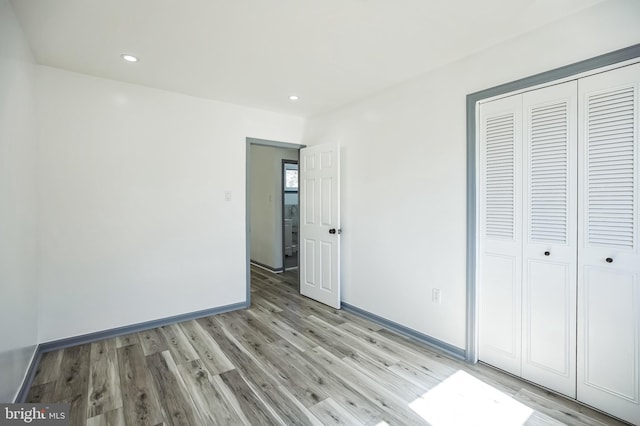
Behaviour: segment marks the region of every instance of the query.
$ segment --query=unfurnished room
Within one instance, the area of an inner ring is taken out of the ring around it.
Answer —
[[[636,425],[640,424],[640,0],[399,0],[0,0],[0,424],[122,425]]]

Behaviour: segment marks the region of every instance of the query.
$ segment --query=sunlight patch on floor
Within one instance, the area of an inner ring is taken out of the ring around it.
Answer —
[[[433,426],[457,426],[461,425],[492,426],[517,426],[524,425],[529,417],[534,413],[532,409],[476,378],[463,371],[459,370],[430,390],[409,404],[413,410]]]

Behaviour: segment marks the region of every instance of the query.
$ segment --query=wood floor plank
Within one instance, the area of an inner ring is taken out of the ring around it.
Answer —
[[[322,323],[312,321],[305,317],[298,320],[298,326],[306,337],[314,342],[316,346],[322,346],[338,357],[342,357],[349,356],[356,352],[354,348],[349,346],[346,342],[342,341],[340,334],[335,332],[335,330],[326,328]]]
[[[251,362],[242,364],[237,370],[247,373],[241,376],[249,387],[253,387],[254,391],[261,400],[276,413],[278,418],[283,420],[287,424],[308,424],[314,417],[303,405],[286,397],[278,383],[278,377],[282,381],[285,375],[273,366],[278,365],[278,357],[273,355],[268,349],[272,342],[272,337],[260,332],[252,321],[244,321],[232,320],[227,316],[222,315],[216,318],[221,325],[228,339],[236,340],[229,334],[233,331],[234,335],[242,335],[242,342],[235,341],[236,345],[242,347],[247,355],[251,358]],[[260,374],[255,373],[256,369],[264,373]],[[247,319],[243,314],[242,318]],[[252,367],[247,370],[247,366]]]
[[[383,366],[387,366],[395,364],[400,359],[398,356],[378,347],[375,341],[371,338],[365,339],[361,339],[349,333],[344,331],[344,324],[337,326],[332,326],[321,318],[311,315],[307,319],[311,322],[317,325],[344,344],[355,351],[348,354],[350,356],[354,353],[366,353],[368,357]]]
[[[225,398],[224,393],[215,383],[210,373],[200,360],[194,360],[194,361],[178,365],[178,370],[185,383],[197,410],[198,410],[205,424],[219,425],[233,425],[242,424],[245,422],[234,409],[232,404]]]
[[[565,424],[559,421],[548,416],[538,412],[534,412],[527,420],[523,426],[564,426]]]
[[[313,315],[319,317],[333,325],[338,326],[345,323],[347,321],[341,311],[325,305],[318,303],[314,303],[307,308],[310,312],[309,315]]]
[[[302,356],[300,352],[286,341],[274,343],[264,350],[269,353],[271,364],[278,372],[277,376],[280,383],[290,389],[306,407],[310,407],[329,397],[331,392],[328,382],[324,380],[323,373],[316,368]]]
[[[278,386],[277,389],[279,393],[288,403],[288,408],[286,411],[282,410],[281,417],[284,415],[284,417],[288,425],[293,424],[300,424],[318,426],[322,426],[321,421],[305,406],[298,400],[297,396],[284,386]]]
[[[288,392],[284,386],[277,386],[267,389],[256,386],[252,381],[250,377],[244,377],[245,381],[253,388],[254,392],[277,416],[282,421],[284,425],[304,425],[317,423],[315,416],[289,392]]]
[[[127,346],[133,344],[141,344],[138,333],[132,333],[130,334],[124,335],[116,337],[116,348],[121,348],[119,347]]]
[[[539,387],[527,382],[523,390],[526,390],[530,394],[536,395],[546,400],[544,405],[548,404],[547,400],[552,404],[554,408],[561,411],[566,409],[570,412],[579,412],[581,418],[590,419],[605,424],[613,426],[620,426],[625,425],[625,422],[620,421],[580,403],[571,400],[561,395],[556,394],[544,388]],[[537,398],[531,398],[532,402]],[[543,410],[537,410],[541,412]]]
[[[346,410],[331,398],[328,398],[309,408],[324,425],[350,426],[359,424],[360,422]]]
[[[177,364],[191,361],[198,359],[198,355],[178,324],[170,324],[172,325],[163,326],[159,328],[164,337],[173,358]]]
[[[262,269],[258,267],[252,266],[251,269],[252,281],[255,280],[256,282],[260,281],[266,283],[267,283],[271,276],[271,274],[269,274],[265,271]]]
[[[114,410],[122,406],[122,401],[116,343],[116,339],[109,339],[96,342],[91,344],[90,355],[89,387],[88,390],[88,410],[87,417],[93,417]]]
[[[32,382],[32,385],[40,385],[57,380],[57,376],[62,362],[63,352],[62,350],[57,351],[47,352],[43,354],[41,358]]]
[[[86,426],[126,426],[122,407],[110,411],[104,413],[87,419]]]
[[[270,325],[278,335],[279,337],[284,339],[299,350],[304,351],[313,348],[316,344],[316,343],[282,320],[276,315],[268,315],[261,311],[256,309],[249,309],[247,312],[258,320]]]
[[[70,425],[82,425],[86,422],[87,416],[87,398],[86,394],[76,394],[76,395],[60,398],[61,397],[56,398],[56,402],[67,404],[70,406],[69,419]]]
[[[515,395],[524,387],[528,387],[529,385],[518,378],[514,376],[506,374],[496,369],[481,363],[474,365],[464,365],[463,369],[484,382],[496,388],[502,392],[511,396]]]
[[[26,398],[26,403],[50,403],[54,401],[54,394],[56,383],[56,381],[51,381],[46,383],[38,385],[32,385],[30,388]]]
[[[249,324],[244,317],[237,315],[232,316],[224,315],[220,315],[215,318],[221,325],[225,331],[226,336],[240,343],[239,346],[242,348],[249,348],[256,345],[268,344],[280,338],[274,333],[275,339],[270,336],[266,336],[254,327]]]
[[[399,396],[391,392],[383,384],[360,373],[359,371],[352,369],[340,359],[336,357],[328,351],[321,347],[318,347],[303,354],[323,365],[328,371],[333,371],[339,374],[340,380],[348,384],[357,392],[381,410],[382,414],[380,419],[388,422],[391,424],[396,424],[427,425],[426,421],[421,417],[411,410],[406,410],[407,405],[407,401],[402,400]]]
[[[424,348],[418,350],[414,349],[412,344],[406,345],[398,344],[403,341],[395,339],[395,334],[393,339],[386,336],[385,330],[373,333],[363,329],[354,324],[344,324],[340,328],[350,333],[357,338],[397,359],[413,365],[417,368],[435,376],[443,380],[456,372],[460,367],[459,363],[447,357]]]
[[[333,325],[339,325],[345,322],[339,315],[335,315],[330,311],[325,309],[309,299],[294,295],[290,293],[274,287],[267,290],[263,289],[258,295],[270,301],[278,306],[282,309],[281,315],[287,315],[291,313],[300,316],[316,315],[324,318]]]
[[[268,313],[277,313],[282,311],[282,309],[276,305],[263,298],[258,299],[260,300],[254,301],[253,300],[252,305]]]
[[[353,324],[371,332],[376,332],[382,330],[383,328],[382,326],[367,319],[354,314],[345,310],[339,310],[335,312],[344,320],[343,324],[346,323]]]
[[[238,371],[242,373],[244,376],[251,377],[252,381],[260,388],[268,389],[278,382],[273,375],[273,371],[264,367],[264,364],[259,362],[252,353],[255,349],[255,341],[246,341],[240,342],[231,332],[226,326],[225,322],[214,317],[210,317],[203,319],[197,321],[214,339],[219,345]]]
[[[568,407],[553,400],[525,389],[523,389],[515,395],[514,399],[527,405],[534,403],[538,411],[569,426],[605,426],[603,425],[614,426],[623,425],[625,424],[614,419],[606,418],[606,423],[594,417],[593,413],[590,415],[586,415],[578,411]]]
[[[302,352],[302,356],[310,362],[319,373],[321,380],[329,386],[331,397],[354,417],[357,419],[359,424],[377,424],[382,418],[384,413],[376,404],[361,394],[354,385],[342,377],[342,371],[336,371],[331,367],[327,367],[325,362],[316,354],[312,351]]]
[[[70,403],[70,412],[69,414],[72,424],[82,424],[87,419],[87,401],[89,374],[89,367],[90,345],[87,344],[64,348],[59,373],[59,377],[56,383],[53,399],[57,402]]]
[[[140,345],[133,345],[125,346],[117,349],[122,397],[123,399],[123,414],[127,425],[135,425],[154,426],[164,421],[164,414],[158,399],[150,373],[146,365],[144,355]]]
[[[235,368],[218,344],[195,320],[181,323],[180,326],[201,361],[206,367],[211,374],[219,374]]]
[[[243,319],[248,327],[260,335],[269,343],[276,341],[281,339],[281,337],[269,324],[259,320],[253,315],[246,310],[238,311],[236,316]]]
[[[398,363],[388,367],[393,373],[416,385],[417,386],[428,390],[436,386],[441,383],[442,379],[431,374],[430,371],[425,371],[403,361],[399,361]]]
[[[225,382],[220,375],[215,375],[211,377],[211,380],[214,384],[222,393],[226,401],[228,401],[242,421],[242,424],[250,426],[252,424],[246,416],[238,399],[234,393]]]
[[[278,294],[261,289],[256,292],[255,300],[266,300],[279,308],[280,310],[279,314],[284,317],[291,318],[294,322],[298,319],[310,314],[304,311],[304,303],[300,301],[295,301],[285,298],[280,297]]]
[[[243,414],[247,417],[248,421],[253,425],[263,425],[286,424],[272,412],[256,394],[236,370],[230,370],[220,375],[221,378],[231,391],[235,397]]]
[[[253,387],[254,391],[267,407],[270,407],[285,424],[316,424],[315,416],[302,404],[282,387],[277,385],[277,378],[284,379],[284,373],[272,368],[274,364],[278,364],[278,358],[269,351],[270,341],[264,334],[256,332],[255,328],[250,325],[252,323],[234,322],[234,331],[242,333],[244,346],[252,361],[249,365],[254,365],[262,371],[272,371],[272,373],[262,377],[258,374],[251,374],[251,369],[242,377],[249,387]],[[229,323],[228,319],[222,317],[218,320],[225,325]],[[245,368],[239,369],[246,372]]]
[[[246,353],[256,362],[262,362],[262,368],[268,368],[268,361],[262,350],[275,341],[265,336],[249,324],[243,321],[232,321],[227,318],[221,317],[217,319],[222,326],[227,337],[235,342],[237,346],[241,348]],[[236,337],[241,335],[241,338]]]
[[[200,416],[200,412],[195,408],[194,403],[187,389],[186,385],[178,371],[177,366],[169,350],[152,354],[146,357],[146,364],[153,379],[160,403],[164,407],[165,419],[168,424],[173,425],[187,426],[204,424],[204,419]]]
[[[159,328],[139,332],[138,335],[143,351],[144,355],[147,356],[152,354],[161,352],[170,348],[164,336],[161,332]]]
[[[409,402],[422,395],[427,389],[421,386],[418,386],[410,380],[406,380],[402,375],[395,374],[388,366],[383,366],[369,358],[366,353],[356,353],[349,357],[342,358],[342,361],[353,369],[375,381],[380,383],[384,383],[385,388],[405,401]]]
[[[311,364],[302,357],[299,351],[285,342],[279,342],[261,348],[262,356],[269,367],[273,369],[274,375],[280,384],[291,391],[296,394],[298,399],[306,408],[316,404],[329,396],[329,391],[318,370],[313,368]]]
[[[441,352],[410,338],[393,332],[383,328],[375,333],[375,339],[380,347],[397,354],[409,361],[414,360],[416,365],[422,365],[421,360],[428,359],[435,370],[446,375],[456,371],[466,364],[460,362]],[[351,329],[359,327],[353,323]],[[363,336],[366,340],[370,337]],[[397,348],[397,352],[392,351]]]

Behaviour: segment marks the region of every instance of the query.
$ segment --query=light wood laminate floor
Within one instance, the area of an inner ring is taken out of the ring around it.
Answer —
[[[469,365],[453,359],[350,313],[332,309],[298,295],[295,272],[278,275],[252,267],[252,303],[250,309],[222,314],[47,353],[43,356],[28,396],[28,402],[67,402],[71,404],[71,425],[78,425],[308,425],[469,425],[618,425],[623,423],[483,365]]]

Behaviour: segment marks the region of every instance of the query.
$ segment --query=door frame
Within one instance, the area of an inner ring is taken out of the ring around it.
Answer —
[[[467,295],[466,301],[467,305],[466,349],[465,353],[467,362],[478,363],[478,345],[479,333],[477,284],[478,212],[477,208],[478,182],[478,158],[477,154],[478,134],[478,103],[496,98],[567,81],[637,62],[640,57],[640,43],[625,48],[541,73],[483,90],[467,95],[466,101],[467,177],[467,275],[466,279]]]
[[[299,160],[293,160],[283,159],[281,163],[281,183],[282,201],[281,205],[282,219],[282,244],[283,266],[283,273],[287,271],[285,264],[286,251],[285,244],[285,226],[284,217],[285,197],[286,193],[284,176],[287,164],[293,164],[298,165],[298,172],[299,170]],[[300,203],[299,192],[299,187],[297,192],[298,196],[298,223],[299,221],[299,207]],[[298,232],[298,254],[299,256],[299,229]],[[296,268],[299,268],[299,258],[298,261]]]
[[[246,154],[245,173],[245,245],[246,285],[246,305],[250,307],[251,301],[251,262],[250,258],[251,248],[250,230],[251,216],[251,188],[250,184],[251,180],[251,146],[256,145],[277,148],[294,149],[299,151],[307,145],[256,138],[246,137],[246,141],[245,150]]]

